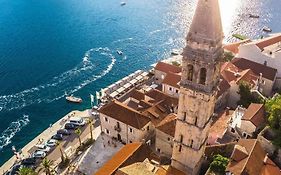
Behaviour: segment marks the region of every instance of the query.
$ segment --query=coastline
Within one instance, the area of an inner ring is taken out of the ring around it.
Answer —
[[[24,146],[21,150],[22,151],[21,158],[26,158],[30,155],[29,150],[30,150],[38,143],[39,139],[42,140],[47,141],[52,135],[56,134],[57,130],[62,128],[69,117],[70,116],[71,116],[90,117],[89,109],[85,109],[87,110],[81,111],[75,110],[70,112],[61,118],[57,121],[50,127],[47,128],[32,140]],[[0,173],[3,173],[9,171],[9,170],[16,162],[16,157],[14,154],[10,159],[5,162],[0,168]]]

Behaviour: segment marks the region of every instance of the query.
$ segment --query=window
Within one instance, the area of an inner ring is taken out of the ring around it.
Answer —
[[[168,136],[167,140],[170,141],[170,138]]]
[[[243,136],[244,138],[248,136],[247,135],[244,131],[243,133]]]
[[[172,87],[169,87],[169,91],[172,91]]]
[[[132,127],[131,129],[130,127],[129,130],[132,134],[133,130]]]
[[[233,128],[231,128],[231,132],[234,133],[235,133],[235,129]]]
[[[183,114],[183,121],[186,121],[186,117],[187,113],[185,111]]]
[[[157,148],[157,152],[161,153],[160,152],[160,148]]]
[[[132,143],[131,139],[129,142]]]
[[[106,132],[109,136],[110,132],[108,129],[105,129]]]
[[[179,151],[180,153],[182,149],[182,145],[180,145],[179,147]]]
[[[194,125],[197,125],[197,119],[199,118],[195,117],[195,120]]]
[[[194,70],[193,65],[188,65],[187,68],[188,69],[187,78],[189,81],[192,81],[193,77],[193,72]]]
[[[106,117],[103,119],[107,122],[108,122],[108,118]]]
[[[184,142],[183,141],[183,135],[180,135],[180,143]]]
[[[201,68],[200,71],[200,79],[199,83],[203,85],[205,85],[206,81],[206,75],[207,71],[206,68]]]
[[[190,146],[192,149],[193,144],[193,140],[191,140]]]
[[[117,128],[120,128],[120,124],[121,123],[117,122]]]
[[[147,131],[149,131],[149,126],[147,126]]]
[[[178,93],[178,90],[176,88],[176,93]]]

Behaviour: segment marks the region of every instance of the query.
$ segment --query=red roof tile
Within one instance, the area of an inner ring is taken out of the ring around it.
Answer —
[[[165,133],[173,137],[174,137],[175,132],[176,120],[177,116],[173,113],[171,114],[170,114],[163,119],[157,126],[156,128]]]
[[[246,120],[250,121],[257,127],[261,125],[265,122],[265,112],[264,105],[262,104],[258,104],[252,103],[245,112],[242,118],[242,120]]]
[[[237,54],[239,51],[239,49],[238,49],[241,44],[243,44],[251,42],[251,40],[247,39],[245,40],[243,40],[238,42],[227,44],[223,46],[224,49],[229,51],[235,54]]]
[[[181,67],[175,66],[174,65],[162,62],[158,62],[155,67],[155,70],[157,70],[167,73],[171,72],[172,73],[180,73],[181,71]]]
[[[167,73],[167,74],[164,79],[162,83],[162,84],[166,84],[171,86],[173,87],[180,88],[179,83],[181,79],[181,75],[173,73]]]
[[[276,43],[281,42],[281,34],[277,34],[279,35],[276,35],[262,39],[255,42],[256,46],[258,47],[262,50],[266,47],[272,45]]]

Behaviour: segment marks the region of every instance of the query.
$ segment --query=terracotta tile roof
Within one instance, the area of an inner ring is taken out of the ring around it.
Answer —
[[[230,62],[232,63],[237,67],[242,70],[250,69],[258,76],[259,76],[261,72],[263,77],[272,81],[274,81],[277,73],[277,69],[272,68],[259,63],[253,62],[253,61],[242,58],[235,58]]]
[[[235,65],[230,62],[226,62],[222,65],[221,69],[221,73],[222,77],[230,83],[230,82],[235,80],[238,78],[235,75],[235,73],[237,73],[241,72],[241,70],[235,66]]]
[[[247,39],[245,40],[243,40],[238,42],[227,44],[223,46],[224,49],[233,53],[236,54],[239,52],[239,49],[238,49],[241,44],[243,44],[251,42],[251,40]]]
[[[141,147],[142,143],[138,142],[134,143],[127,144],[123,147],[108,161],[94,174],[96,175],[110,175],[114,173],[126,160],[130,157]]]
[[[258,40],[255,42],[256,46],[260,48],[262,50],[266,47],[272,45],[276,43],[281,42],[281,34],[279,34],[269,37],[259,40]]]
[[[240,72],[239,73],[236,80],[236,84],[239,84],[241,82],[246,82],[252,85],[253,86],[255,85],[258,79],[258,76],[255,74],[254,73],[251,69],[247,69],[245,70],[244,70]]]
[[[263,168],[261,172],[260,175],[281,175],[281,172],[278,166],[271,160],[266,156],[265,160],[264,161],[265,166],[264,164]]]
[[[263,104],[260,104],[252,103],[247,109],[244,114],[242,118],[242,120],[246,120],[250,121],[257,127],[261,125],[265,122],[265,109]]]
[[[181,71],[181,67],[175,66],[174,65],[162,62],[158,62],[155,67],[155,70],[161,71],[167,73],[171,72],[172,73],[180,73]]]
[[[135,90],[132,91],[130,97],[134,98],[135,99],[140,101],[144,99],[145,94],[144,93],[140,91],[135,89]]]
[[[171,114],[170,114],[163,119],[163,120],[155,127],[159,130],[173,137],[174,137],[175,132],[176,120],[177,116],[173,113]]]
[[[167,74],[164,79],[162,83],[162,84],[166,84],[171,86],[173,87],[180,88],[179,83],[181,79],[181,75],[173,73],[167,73]]]
[[[221,83],[220,81],[219,85],[218,89],[219,88],[217,95],[218,97],[222,95],[224,93],[229,89],[230,89],[231,86],[230,85],[226,79],[222,76],[221,77]]]
[[[208,142],[210,144],[214,144],[213,141],[214,143],[217,139],[218,138],[222,138],[226,131],[228,127],[229,122],[231,119],[231,113],[232,115],[233,111],[228,111],[226,110],[222,112],[218,115],[218,117],[213,123],[209,131]],[[216,140],[213,140],[214,139]]]
[[[239,175],[247,173],[247,174],[254,175],[259,175],[264,165],[264,158],[266,157],[266,153],[262,148],[259,142],[255,139],[240,139],[237,143],[231,156],[230,161],[226,169],[226,171],[233,173],[235,175]]]
[[[115,119],[131,126],[135,128],[139,129],[143,128],[146,124],[150,122],[150,119],[145,116],[137,111],[127,106],[116,100],[114,100],[101,108],[99,111],[101,113]]]
[[[163,92],[156,89],[152,89],[152,90],[146,93],[145,95],[149,97],[154,99],[156,103],[157,102],[162,101],[163,104],[168,106],[172,106],[176,107],[178,104],[178,99],[175,97],[169,96],[171,95],[166,94]]]
[[[165,165],[163,166],[162,166],[157,170],[156,175],[186,175],[185,173],[169,165]]]

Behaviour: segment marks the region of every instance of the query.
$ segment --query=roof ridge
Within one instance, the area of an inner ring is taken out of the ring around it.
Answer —
[[[252,155],[252,153],[257,144],[257,141],[259,140],[255,139],[248,139],[251,140],[255,140],[254,146],[252,148],[249,153],[249,156],[245,159],[247,159],[245,164],[244,165],[242,169],[242,173],[243,172],[248,163],[249,160]]]

